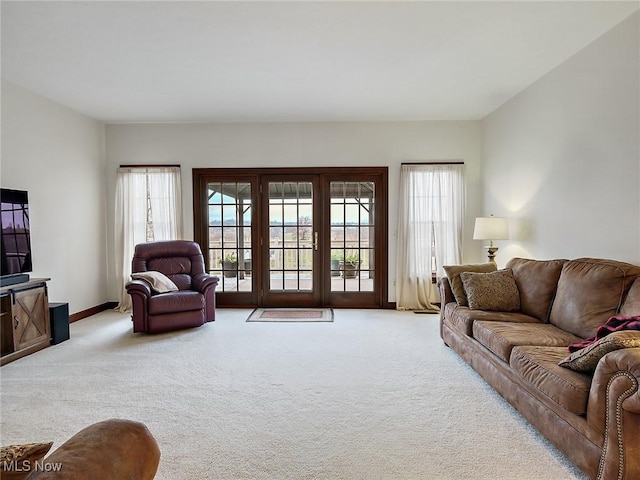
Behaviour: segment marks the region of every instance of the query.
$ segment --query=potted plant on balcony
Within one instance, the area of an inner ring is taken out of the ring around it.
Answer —
[[[331,276],[340,276],[341,264],[343,260],[343,256],[341,252],[333,251],[331,257]]]
[[[345,256],[343,261],[340,262],[340,270],[341,268],[343,278],[355,278],[358,273],[360,265],[360,261],[358,253],[351,253]]]
[[[222,261],[223,272],[225,278],[233,278],[237,276],[237,269],[238,263],[236,254],[233,252],[226,255],[225,256]]]

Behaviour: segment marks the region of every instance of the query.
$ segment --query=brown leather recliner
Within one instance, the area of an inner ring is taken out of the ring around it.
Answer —
[[[200,326],[215,319],[215,291],[219,278],[206,273],[204,259],[200,247],[196,242],[183,240],[144,243],[136,245],[132,262],[132,273],[153,271],[162,273],[176,285],[179,290],[162,293],[158,293],[152,289],[149,282],[139,279],[130,281],[126,287],[132,299],[133,312],[132,316],[134,332],[145,332],[154,333]]]

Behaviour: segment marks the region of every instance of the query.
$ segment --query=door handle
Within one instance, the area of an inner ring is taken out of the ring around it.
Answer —
[[[318,231],[314,232],[314,248],[317,252],[318,249]]]
[[[14,316],[14,320],[15,324],[14,329],[17,329],[19,325],[19,318],[16,316]]]

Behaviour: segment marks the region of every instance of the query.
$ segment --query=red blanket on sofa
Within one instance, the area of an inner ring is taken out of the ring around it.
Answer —
[[[583,341],[569,346],[569,352],[574,352],[586,347],[613,332],[625,330],[640,330],[640,316],[613,316],[603,325],[598,328],[595,336],[584,340]]]

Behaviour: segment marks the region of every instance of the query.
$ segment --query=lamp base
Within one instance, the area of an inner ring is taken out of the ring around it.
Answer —
[[[496,253],[497,252],[499,248],[496,246],[486,246],[485,249],[487,249],[489,262],[491,262],[496,263],[495,259]]]

